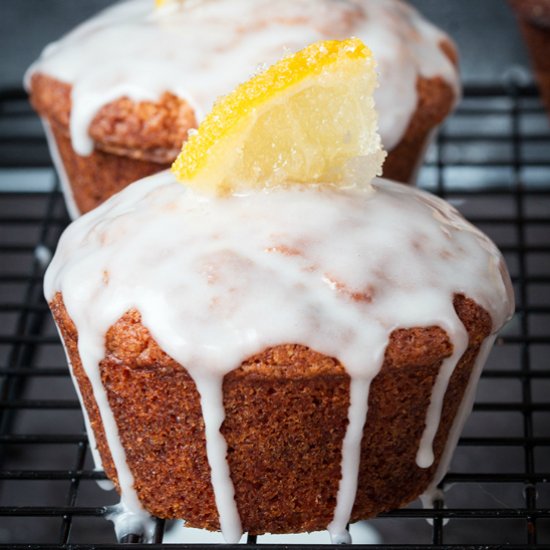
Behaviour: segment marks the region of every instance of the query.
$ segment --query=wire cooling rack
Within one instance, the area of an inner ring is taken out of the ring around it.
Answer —
[[[443,483],[445,502],[437,502],[434,510],[422,510],[417,504],[384,515],[368,523],[378,533],[379,547],[420,548],[460,547],[477,548],[550,548],[550,127],[533,88],[512,85],[505,87],[468,87],[459,111],[450,119],[430,150],[419,184],[449,199],[500,245],[512,273],[518,304],[516,316],[499,339],[481,379],[476,405],[460,442],[450,471]],[[0,90],[0,186],[6,190],[0,197],[0,547],[36,549],[57,548],[105,548],[118,546],[111,523],[104,517],[107,507],[117,502],[116,494],[99,489],[97,481],[106,477],[93,469],[80,410],[67,370],[63,351],[42,295],[42,275],[58,239],[68,220],[39,124],[20,90]],[[173,539],[169,525],[158,520],[153,548]],[[247,544],[265,546],[263,537],[248,537]],[[139,542],[139,537],[130,537],[124,542]],[[180,548],[198,548],[188,542]]]

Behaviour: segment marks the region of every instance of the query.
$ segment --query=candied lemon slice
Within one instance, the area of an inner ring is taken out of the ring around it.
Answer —
[[[377,117],[372,96],[376,85],[375,63],[370,50],[358,39],[352,38],[347,40],[318,42],[282,60],[238,87],[231,93],[217,102],[196,133],[189,138],[171,168],[179,181],[216,195],[245,191],[250,188],[267,187],[292,184],[321,183],[348,185],[360,180],[364,182],[381,173],[381,166],[385,157],[377,130]]]
[[[158,8],[160,8],[166,5],[172,4],[176,2],[177,1],[180,5],[184,3],[182,2],[185,0],[155,0],[155,6]]]

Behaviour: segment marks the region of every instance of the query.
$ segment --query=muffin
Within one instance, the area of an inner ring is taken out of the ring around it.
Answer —
[[[532,61],[541,96],[548,112],[550,113],[550,1],[546,0],[508,0],[515,13]]]
[[[369,188],[281,188],[222,198],[208,197],[178,184],[171,174],[159,174],[128,187],[97,209],[73,223],[64,234],[45,280],[46,296],[63,339],[104,466],[128,506],[140,507],[161,518],[184,518],[189,526],[222,530],[229,540],[237,540],[242,530],[257,534],[307,531],[325,528],[342,516],[344,525],[409,503],[438,482],[446,470],[494,334],[511,314],[513,302],[508,275],[496,247],[445,202],[415,189],[380,179]]]
[[[247,79],[257,68],[317,40],[355,35],[365,40],[373,50],[379,63],[380,85],[376,98],[381,115],[381,134],[388,156],[383,175],[404,182],[412,182],[432,132],[451,110],[459,95],[456,49],[448,37],[420,16],[415,10],[399,0],[260,0],[253,2],[234,0],[203,0],[196,2],[168,2],[156,10],[152,0],[130,0],[107,9],[47,48],[27,73],[26,83],[32,103],[47,125],[51,151],[61,177],[71,217],[87,212],[132,181],[169,167],[182,143],[219,96],[227,93],[238,83]]]

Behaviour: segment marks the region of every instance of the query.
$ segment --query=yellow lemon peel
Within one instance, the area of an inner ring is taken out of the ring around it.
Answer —
[[[230,94],[220,99],[198,129],[184,145],[171,169],[179,181],[216,195],[244,191],[248,188],[308,183],[350,184],[346,179],[346,170],[351,164],[357,169],[356,159],[365,159],[360,168],[367,181],[380,174],[385,153],[381,149],[372,95],[376,86],[375,63],[370,50],[359,39],[351,38],[343,41],[326,41],[315,43],[296,53],[283,59],[239,86]]]

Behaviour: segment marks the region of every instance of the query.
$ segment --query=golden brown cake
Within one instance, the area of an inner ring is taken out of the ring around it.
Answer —
[[[360,1],[314,0],[263,0],[253,3],[246,0],[215,0],[195,2],[170,2],[155,11],[152,0],[129,0],[101,13],[46,50],[28,72],[27,85],[33,105],[50,129],[50,145],[60,173],[70,214],[73,218],[91,209],[132,181],[166,168],[175,158],[190,129],[194,128],[218,96],[226,94],[238,83],[245,80],[261,65],[267,64],[316,40],[359,36],[373,49],[380,68],[380,86],[376,98],[382,121],[381,135],[388,154],[383,176],[403,182],[412,182],[433,131],[451,111],[459,95],[456,49],[449,38],[426,21],[413,9],[399,0]]]
[[[342,444],[349,405],[349,375],[337,360],[294,343],[271,347],[249,358],[223,379],[225,417],[222,432],[228,444],[228,460],[243,530],[252,534],[304,532],[324,529],[331,521],[337,496]],[[100,365],[102,381],[107,391],[141,502],[148,511],[161,518],[185,518],[189,526],[218,530],[220,526],[210,480],[199,394],[187,371],[164,352],[143,325],[138,311],[130,310],[107,331],[105,356]],[[415,464],[430,398],[442,361],[451,355],[452,346],[444,331],[437,327],[393,330],[381,370],[372,383],[369,398],[369,411],[361,448],[360,478],[351,521],[363,519],[406,505],[424,491],[434,476],[451,426],[466,390],[480,345],[492,330],[489,314],[465,296],[456,295],[453,305],[468,331],[469,345],[451,379],[445,397],[444,412],[434,444],[436,458],[432,466],[423,470]],[[117,484],[117,477],[89,380],[82,368],[77,346],[78,334],[64,306],[61,293],[49,304],[59,327],[95,433],[106,474]]]
[[[542,99],[548,112],[550,113],[550,1],[546,0],[508,0],[515,13],[526,44],[530,55]]]

